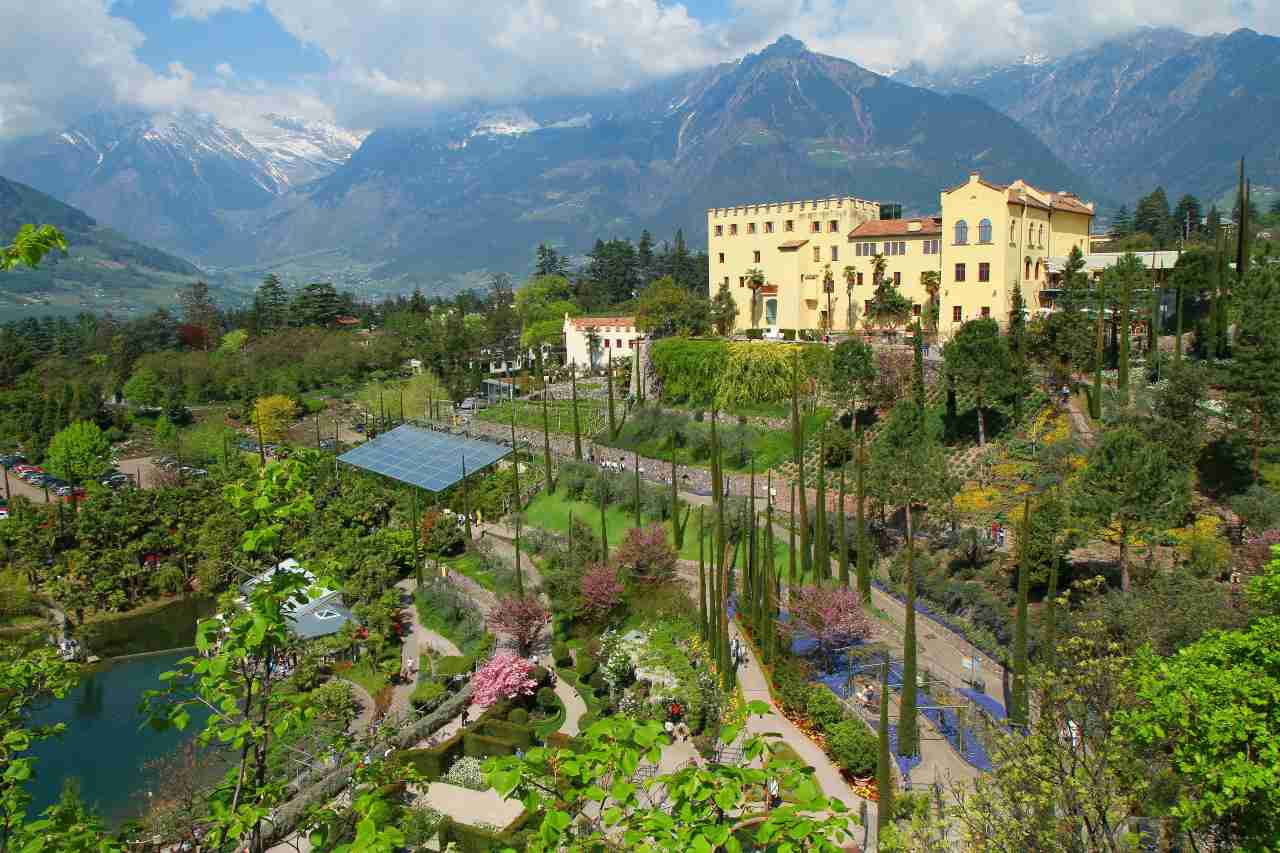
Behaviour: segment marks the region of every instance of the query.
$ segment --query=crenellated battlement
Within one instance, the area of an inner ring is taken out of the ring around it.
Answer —
[[[850,196],[842,197],[833,196],[828,198],[778,202],[755,203],[719,208],[711,208],[707,210],[708,219],[727,219],[742,216],[754,216],[762,214],[789,213],[847,210],[869,213],[879,217],[879,203]]]

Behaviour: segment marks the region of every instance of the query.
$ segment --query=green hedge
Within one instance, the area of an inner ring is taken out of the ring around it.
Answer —
[[[492,831],[457,822],[447,817],[442,820],[438,831],[439,847],[444,850],[452,841],[462,853],[489,853],[489,851],[510,848],[521,850],[526,847],[530,836],[541,822],[541,814],[525,811],[503,830]]]
[[[405,750],[395,754],[394,760],[400,763],[412,765],[427,781],[436,781],[443,778],[454,761],[463,754],[464,749],[463,738],[466,731],[459,731],[446,740],[429,748]]]
[[[667,338],[654,342],[650,351],[651,362],[662,384],[664,399],[670,402],[709,406],[715,396],[723,366],[728,356],[728,341],[675,338]]]
[[[763,338],[763,329],[759,328],[750,328],[746,330],[746,337],[751,340],[759,340]]]
[[[463,751],[465,755],[477,758],[483,758],[514,755],[521,746],[507,739],[469,732],[464,735],[463,742]]]
[[[415,707],[421,709],[431,709],[439,705],[447,694],[448,690],[440,681],[424,680],[415,687],[410,696],[410,703]]]
[[[481,731],[484,735],[508,741],[523,749],[527,749],[533,746],[535,742],[535,735],[532,727],[501,720],[493,719],[485,722]]]
[[[547,744],[552,736],[559,733],[560,728],[564,725],[567,714],[566,709],[559,697],[555,695],[556,708],[552,715],[546,719],[539,721],[533,725],[534,732],[539,741]]]
[[[94,618],[74,632],[89,652],[103,658],[160,651],[188,647],[194,644],[196,623],[212,613],[214,601],[209,598],[194,596],[155,602],[125,613],[104,615]]]
[[[436,678],[448,678],[456,675],[469,674],[475,661],[472,657],[464,655],[462,656],[444,656],[436,658],[435,665]],[[431,672],[427,667],[421,667],[422,671]]]

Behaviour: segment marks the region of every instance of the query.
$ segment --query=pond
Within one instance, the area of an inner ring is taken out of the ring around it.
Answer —
[[[207,715],[193,713],[191,723],[184,731],[152,729],[137,709],[145,691],[160,688],[159,674],[172,669],[189,651],[171,651],[122,659],[87,668],[82,680],[65,698],[40,709],[33,717],[36,724],[66,723],[64,735],[39,742],[33,750],[36,776],[29,789],[34,799],[28,814],[36,815],[57,800],[66,779],[79,780],[81,797],[113,828],[145,812],[154,775],[144,765],[173,754],[203,727]]]

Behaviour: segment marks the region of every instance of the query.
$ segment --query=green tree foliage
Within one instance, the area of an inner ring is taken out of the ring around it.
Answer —
[[[538,246],[536,250],[535,276],[540,277],[551,276],[566,277],[569,271],[569,265],[568,258],[550,245],[543,243]]]
[[[639,278],[635,248],[629,240],[613,239],[608,241],[597,240],[590,254],[583,274],[595,284],[600,295],[611,305],[633,299],[642,284]]]
[[[10,270],[19,266],[36,267],[51,251],[58,249],[65,253],[68,248],[66,238],[59,229],[51,225],[36,226],[28,224],[21,226],[12,243],[7,246],[0,246],[0,271]]]
[[[219,312],[212,300],[208,284],[202,281],[197,281],[179,291],[179,303],[184,321],[189,326],[198,329],[202,332],[201,338],[203,345],[201,349],[211,349],[212,342],[220,337],[221,328]]]
[[[155,407],[160,405],[164,396],[160,379],[155,371],[146,366],[135,371],[123,387],[123,393],[126,399],[135,406],[144,407]]]
[[[730,335],[733,331],[737,322],[738,306],[727,284],[722,281],[712,302],[711,309],[711,320],[717,334],[723,337]]]
[[[278,276],[273,273],[267,275],[256,291],[253,304],[253,312],[256,330],[260,335],[285,326],[288,296]]]
[[[500,795],[520,799],[530,811],[544,815],[536,834],[526,843],[528,852],[620,850],[654,853],[659,851],[737,849],[745,843],[767,848],[784,842],[787,850],[836,853],[852,840],[853,820],[840,800],[826,798],[808,773],[777,755],[763,761],[771,752],[768,741],[759,736],[748,736],[744,743],[744,761],[740,764],[706,764],[636,782],[619,780],[618,768],[629,774],[643,761],[656,764],[667,739],[657,721],[636,723],[620,715],[592,724],[576,750],[535,746],[519,758],[498,758],[491,766],[487,779]],[[768,788],[771,779],[794,801],[772,810],[759,792]],[[736,726],[727,726],[719,733],[722,743],[734,742],[740,732]],[[747,710],[752,715],[768,712],[766,703],[751,702]],[[651,795],[659,785],[666,793],[664,804]]]
[[[332,326],[344,307],[342,299],[336,291],[332,283],[326,282],[310,283],[295,294],[288,313],[296,325],[304,326],[327,327]]]
[[[709,301],[676,284],[671,277],[665,276],[652,282],[641,292],[636,317],[637,328],[648,333],[654,338],[674,336],[699,336],[707,333],[710,328],[711,305]]]
[[[1256,478],[1259,474],[1262,448],[1280,431],[1280,345],[1280,273],[1272,266],[1255,269],[1246,280],[1239,298],[1242,309],[1238,322],[1233,353],[1234,361],[1227,373],[1226,386],[1229,410],[1238,428],[1246,435],[1253,452],[1253,471]]]
[[[1057,307],[1064,312],[1076,312],[1089,305],[1089,285],[1088,276],[1085,270],[1086,264],[1083,253],[1078,245],[1073,245],[1064,264],[1060,279],[1061,290],[1057,302]]]
[[[1172,245],[1178,232],[1171,215],[1168,199],[1163,187],[1157,187],[1152,193],[1139,200],[1135,212],[1133,223],[1134,231],[1151,236],[1158,246]]]
[[[1187,234],[1191,239],[1195,239],[1200,233],[1203,214],[1200,202],[1195,196],[1186,193],[1179,200],[1173,212],[1173,221],[1179,235]]]
[[[833,394],[836,398],[847,402],[851,412],[856,412],[858,400],[867,398],[876,375],[876,367],[874,353],[870,345],[859,338],[847,338],[836,346],[833,354],[831,374],[831,385]]]
[[[1133,217],[1126,205],[1120,205],[1113,215],[1111,220],[1112,230],[1117,237],[1126,237],[1133,233]]]
[[[1173,812],[1187,830],[1212,831],[1220,843],[1232,849],[1269,850],[1280,836],[1280,682],[1280,618],[1269,615],[1242,631],[1213,631],[1166,659],[1144,650],[1133,665],[1137,706],[1123,717],[1125,729],[1135,742],[1155,747],[1168,758],[1174,769],[1179,794]]]
[[[56,434],[50,443],[47,455],[47,465],[50,470],[74,483],[78,483],[87,477],[98,475],[105,468],[110,456],[110,445],[100,428],[94,422],[80,421],[70,425]]]
[[[988,318],[980,318],[966,322],[943,349],[947,372],[960,383],[969,386],[974,393],[979,429],[979,445],[986,445],[986,436],[984,408],[989,401],[1007,387],[1012,369],[1007,341],[1003,337],[995,320]]]
[[[572,299],[572,292],[568,280],[561,275],[546,275],[533,278],[516,292],[516,313],[522,324],[521,345],[527,348],[537,348],[560,341],[563,330],[564,315],[576,316],[580,311]]]
[[[1199,404],[1207,395],[1207,378],[1203,367],[1189,361],[1181,361],[1173,364],[1164,374],[1165,384],[1155,393],[1152,403],[1151,419],[1141,421],[1151,440],[1164,446],[1176,463],[1190,467],[1198,460],[1205,441],[1207,416]]]
[[[1080,516],[1100,526],[1113,526],[1119,539],[1119,556],[1122,591],[1129,592],[1131,588],[1129,557],[1130,539],[1160,528],[1172,526],[1181,520],[1187,509],[1190,497],[1190,470],[1172,460],[1165,448],[1151,441],[1133,426],[1122,426],[1104,434],[1090,452],[1087,466],[1080,475],[1076,509]]]

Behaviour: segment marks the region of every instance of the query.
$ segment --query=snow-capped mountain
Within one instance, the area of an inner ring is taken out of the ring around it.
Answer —
[[[139,239],[197,258],[230,236],[227,221],[235,212],[263,208],[295,186],[330,175],[357,149],[364,135],[323,123],[276,115],[255,118],[243,128],[230,127],[207,114],[187,112],[163,115],[119,113],[93,115],[64,130],[16,143],[0,151],[0,172],[83,209],[101,221]]]

